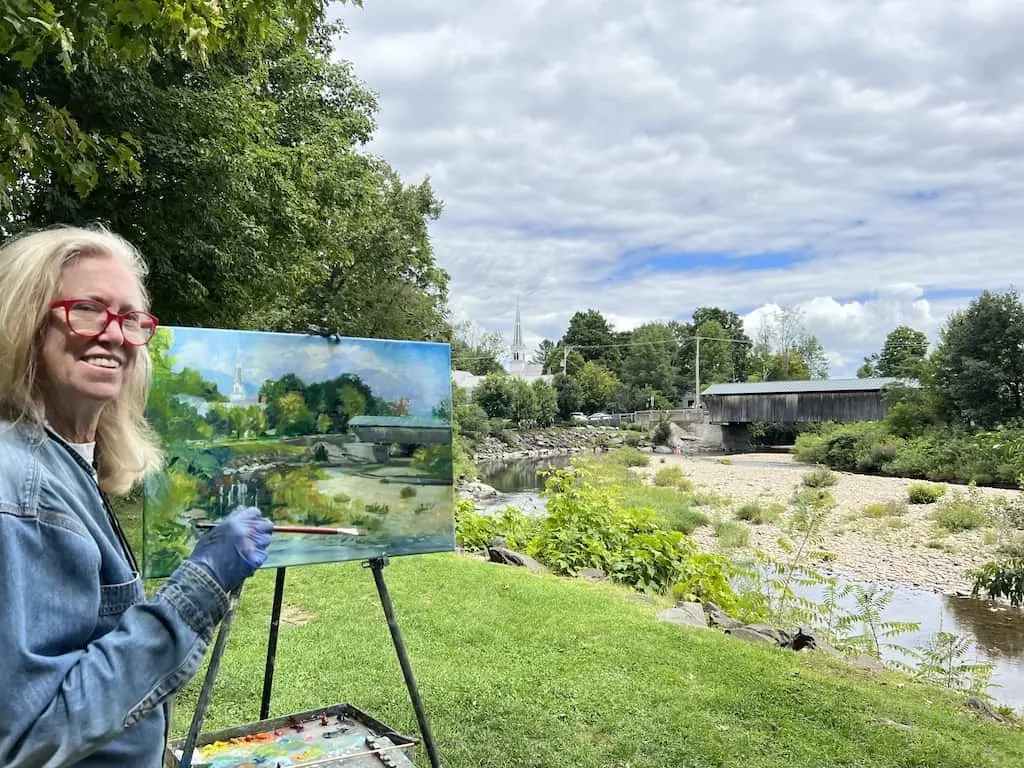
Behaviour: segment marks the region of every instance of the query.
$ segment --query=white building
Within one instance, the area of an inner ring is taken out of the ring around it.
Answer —
[[[512,343],[509,348],[509,353],[502,366],[510,376],[531,383],[537,380],[543,380],[550,384],[554,378],[554,374],[544,374],[542,365],[529,362],[525,346],[522,339],[522,331],[520,307],[517,299]],[[463,371],[452,370],[452,381],[461,388],[471,392],[484,377]]]

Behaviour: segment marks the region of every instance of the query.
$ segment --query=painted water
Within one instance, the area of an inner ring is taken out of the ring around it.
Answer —
[[[939,631],[950,632],[968,638],[971,652],[959,663],[990,663],[994,665],[989,693],[999,702],[1024,713],[1024,612],[999,602],[935,593],[906,585],[886,583],[878,585],[894,591],[892,600],[882,615],[882,620],[918,623],[919,630],[885,640],[907,648],[922,648],[931,635]],[[499,509],[508,505],[519,506],[535,514],[544,514],[544,500],[537,495],[544,485],[543,473],[551,467],[569,466],[570,456],[555,456],[481,464],[481,480],[502,492],[501,496],[484,504],[484,509]],[[887,660],[911,661],[903,653],[893,649],[883,649],[883,657]],[[818,601],[822,596],[822,588],[799,587],[796,591]],[[855,613],[854,598],[851,594],[840,606]],[[865,584],[836,575],[840,587],[846,584]],[[785,462],[779,462],[778,466],[790,466]]]

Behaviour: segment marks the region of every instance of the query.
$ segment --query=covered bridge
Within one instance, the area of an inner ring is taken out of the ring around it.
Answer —
[[[866,378],[733,383],[711,385],[702,394],[712,424],[744,424],[754,422],[792,423],[799,422],[847,422],[880,420],[887,414],[882,390],[891,385],[898,384],[917,387],[917,383],[902,378]]]

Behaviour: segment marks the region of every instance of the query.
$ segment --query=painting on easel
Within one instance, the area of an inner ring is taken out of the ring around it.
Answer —
[[[274,536],[264,568],[446,551],[455,549],[451,413],[450,348],[444,344],[210,329],[161,327],[149,348],[155,367],[146,416],[161,437],[167,460],[164,471],[146,479],[143,502],[143,570],[146,578],[166,577],[188,555],[204,529],[239,506],[255,506],[277,526],[337,528],[342,535],[291,533]]]

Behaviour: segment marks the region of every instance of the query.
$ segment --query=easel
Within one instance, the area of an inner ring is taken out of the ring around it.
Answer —
[[[398,627],[389,593],[383,577],[383,569],[389,562],[385,554],[363,562],[363,567],[371,570],[410,698],[415,712],[421,736],[433,768],[441,768],[440,762],[400,631]],[[221,624],[179,763],[179,768],[192,768],[192,758],[212,692],[215,680],[240,597],[241,586],[230,594],[229,606]],[[277,567],[263,688],[261,697],[260,720],[269,718],[269,707],[275,666],[278,634],[280,623],[286,568]]]

